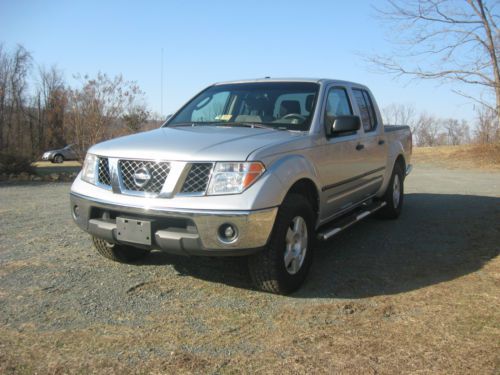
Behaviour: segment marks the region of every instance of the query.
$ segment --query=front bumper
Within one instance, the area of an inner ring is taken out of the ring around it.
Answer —
[[[188,255],[227,256],[246,255],[257,252],[266,246],[273,227],[278,208],[274,207],[266,209],[250,211],[188,210],[162,208],[158,207],[151,208],[120,205],[71,192],[70,196],[72,216],[77,225],[82,229],[94,236],[117,244],[116,217],[126,217],[152,221],[152,244],[147,248],[163,250],[170,253]],[[229,243],[219,240],[219,227],[224,224],[230,224],[237,228],[237,239]]]

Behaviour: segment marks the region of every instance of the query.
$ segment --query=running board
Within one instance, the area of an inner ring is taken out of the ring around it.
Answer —
[[[350,214],[334,221],[328,226],[330,227],[318,232],[318,239],[323,240],[327,240],[354,224],[360,221],[375,212],[382,208],[386,205],[386,202],[379,202],[366,206],[362,206],[357,210]]]

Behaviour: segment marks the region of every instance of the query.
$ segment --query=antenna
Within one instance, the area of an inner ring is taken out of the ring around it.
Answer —
[[[160,114],[162,118],[163,116],[163,67],[164,63],[163,62],[163,48],[161,48],[161,77],[160,81],[161,87],[161,93]]]

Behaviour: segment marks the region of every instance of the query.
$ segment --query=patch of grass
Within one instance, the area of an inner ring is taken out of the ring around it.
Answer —
[[[476,168],[492,170],[500,170],[500,144],[490,144],[486,145],[471,145],[449,146],[425,147],[415,147],[413,150],[413,160],[417,162],[433,164],[455,168]]]
[[[51,162],[40,161],[33,163],[35,170],[38,175],[47,175],[53,173],[78,173],[81,168],[81,164],[77,161],[66,161],[62,163],[58,164],[51,163]]]

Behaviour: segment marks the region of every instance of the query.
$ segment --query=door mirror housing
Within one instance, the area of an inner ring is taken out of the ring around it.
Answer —
[[[359,116],[351,115],[346,115],[344,116],[338,116],[334,117],[326,116],[325,121],[327,125],[327,136],[333,136],[347,133],[351,133],[355,132],[360,129],[361,123]]]

